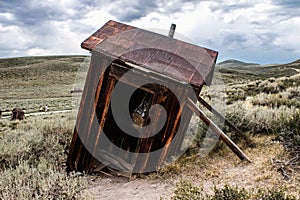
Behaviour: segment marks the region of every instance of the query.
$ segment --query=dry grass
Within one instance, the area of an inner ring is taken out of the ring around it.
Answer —
[[[24,121],[19,121],[15,122],[4,120],[0,121],[3,129],[0,132],[0,173],[2,178],[0,180],[0,199],[72,199],[83,198],[86,196],[80,192],[85,188],[86,181],[84,177],[73,178],[67,175],[65,169],[65,165],[67,153],[72,133],[74,121],[74,116],[71,114],[65,114],[63,115],[54,115],[46,117],[30,117]]]
[[[9,115],[11,110],[15,107],[25,108],[27,113],[37,112],[47,104],[50,110],[54,111],[59,110],[72,109],[72,97],[71,90],[74,89],[74,83],[77,75],[82,71],[86,72],[87,66],[88,68],[89,57],[83,56],[52,56],[50,57],[30,57],[18,58],[0,59],[0,108],[2,111],[9,110],[3,114],[5,116]]]
[[[289,159],[289,156],[281,143],[274,141],[274,136],[257,136],[252,138],[256,145],[256,148],[243,149],[251,159],[252,163],[241,162],[228,148],[223,146],[221,149],[222,153],[218,153],[205,158],[194,156],[186,157],[174,164],[179,166],[173,168],[181,169],[179,173],[177,189],[174,194],[178,197],[177,193],[184,193],[188,196],[191,191],[185,192],[189,188],[193,190],[199,196],[198,192],[200,191],[202,196],[210,195],[211,199],[218,192],[214,189],[216,188],[220,190],[224,189],[228,186],[232,189],[245,190],[249,195],[258,194],[262,192],[266,193],[274,190],[273,193],[278,192],[284,189],[284,194],[291,195],[300,198],[298,184],[300,180],[300,175],[294,171],[291,179],[285,180],[280,171],[274,163],[277,160]],[[188,181],[192,185],[187,185],[184,181]],[[251,197],[252,200],[257,198]],[[197,198],[189,198],[193,200]],[[273,189],[277,188],[276,191]]]

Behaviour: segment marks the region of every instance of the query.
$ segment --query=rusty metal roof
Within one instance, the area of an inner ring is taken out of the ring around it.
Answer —
[[[217,58],[218,52],[162,35],[110,20],[103,27],[98,30],[81,44],[82,48],[92,51],[96,51],[116,58],[120,60],[140,66],[144,68],[167,76],[193,85],[199,87],[206,83],[206,84],[210,84],[212,77],[215,63]]]

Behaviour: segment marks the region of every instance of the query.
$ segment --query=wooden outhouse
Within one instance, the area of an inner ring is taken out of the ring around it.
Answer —
[[[186,103],[188,98],[196,102],[203,85],[211,82],[218,52],[172,38],[114,21],[108,21],[105,25],[88,38],[80,46],[92,52],[91,61],[84,88],[67,162],[68,171],[79,171],[92,172],[97,166],[110,167],[117,170],[127,171],[131,173],[140,173],[153,171],[164,163],[180,153],[183,140],[193,112],[188,109]],[[151,106],[160,105],[160,109],[151,114]],[[161,126],[153,135],[152,131],[158,126]],[[143,133],[139,133],[139,129],[143,129]],[[123,125],[129,127],[124,129]],[[165,117],[161,120],[161,116]]]

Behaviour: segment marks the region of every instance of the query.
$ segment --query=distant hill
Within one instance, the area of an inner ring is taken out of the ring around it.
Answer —
[[[228,60],[218,63],[216,67],[217,67],[223,78],[228,79],[227,83],[228,82],[237,81],[235,82],[244,81],[255,80],[260,79],[264,80],[272,77],[275,78],[284,77],[288,77],[299,73],[300,69],[300,59],[290,63],[284,64],[275,64],[261,65],[253,63],[246,63],[241,61],[235,60]]]
[[[221,62],[216,65],[218,65],[222,67],[240,67],[247,66],[260,65],[256,63],[249,63],[233,59],[228,59],[230,60],[226,60]]]
[[[292,67],[299,68],[300,64],[300,59],[297,60],[287,64],[282,64],[288,67]]]
[[[73,88],[74,81],[79,68],[84,62],[87,56],[40,56],[38,57],[24,57],[0,59],[0,99],[7,99],[20,98],[24,99],[39,98],[58,98],[67,96],[71,96],[70,92]]]
[[[25,57],[0,59],[0,100],[5,99],[9,99],[17,97],[21,95],[23,99],[38,98],[53,98],[71,96],[70,91],[74,89],[74,80],[77,75],[79,67],[85,62],[89,62],[90,56],[42,56],[40,57]],[[270,78],[288,77],[300,73],[300,59],[294,61],[286,64],[278,64],[260,65],[256,63],[249,63],[237,60],[231,59],[220,62],[215,66],[224,79],[229,80],[225,82],[237,82],[261,79],[262,80]],[[86,63],[86,67],[90,66]]]

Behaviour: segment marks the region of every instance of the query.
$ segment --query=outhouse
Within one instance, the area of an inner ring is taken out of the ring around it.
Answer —
[[[188,98],[196,102],[202,86],[211,82],[218,52],[169,37],[121,23],[114,21],[108,21],[105,25],[88,38],[80,45],[91,52],[91,60],[84,88],[67,162],[68,171],[80,171],[91,172],[98,167],[108,167],[118,170],[133,173],[140,173],[154,171],[164,163],[180,154],[183,140],[193,112],[188,109],[186,103]]]

